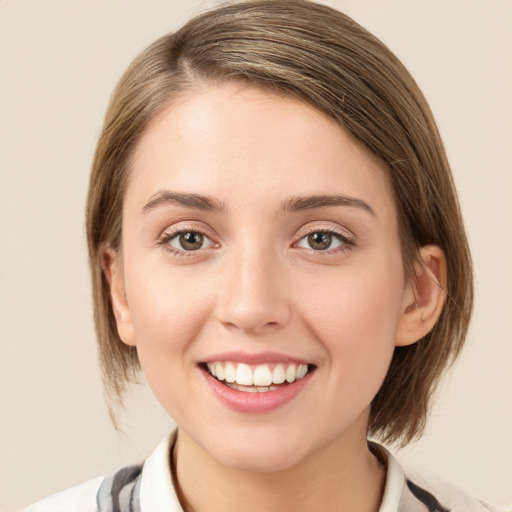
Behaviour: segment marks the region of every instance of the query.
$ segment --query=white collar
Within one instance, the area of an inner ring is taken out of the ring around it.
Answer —
[[[381,445],[372,441],[370,443],[375,451],[379,451],[386,460],[386,481],[382,501],[378,512],[399,512],[404,492],[405,480],[406,480],[404,471],[399,463],[391,453]]]
[[[177,430],[175,430],[161,441],[151,455],[145,462],[143,466],[140,493],[140,498],[141,510],[144,512],[183,512],[173,485],[170,467],[170,454],[176,440],[177,434]]]
[[[161,441],[153,453],[146,461],[143,466],[140,496],[141,508],[142,512],[183,512],[173,485],[170,464],[170,454],[177,437],[177,429]],[[379,512],[399,512],[405,481],[404,471],[396,459],[382,446],[372,443],[382,451],[387,459],[387,473],[384,493]]]

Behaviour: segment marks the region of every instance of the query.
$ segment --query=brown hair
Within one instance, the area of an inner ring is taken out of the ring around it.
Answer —
[[[102,250],[107,244],[117,250],[120,246],[123,196],[134,148],[150,122],[173,98],[197,85],[226,81],[240,81],[297,97],[330,116],[387,166],[399,219],[404,265],[409,279],[420,247],[427,244],[439,245],[446,255],[448,272],[447,285],[448,299],[437,323],[431,332],[416,344],[396,348],[387,376],[371,407],[370,434],[390,442],[405,443],[422,434],[432,394],[441,375],[459,353],[467,331],[473,299],[471,260],[454,185],[442,142],[427,102],[410,74],[386,46],[347,16],[331,8],[302,0],[257,0],[228,5],[197,16],[176,32],[159,39],[136,58],[123,76],[113,94],[93,162],[87,205],[87,233],[92,276],[95,319],[105,386],[108,396],[120,402],[127,382],[135,379],[139,369],[136,349],[125,345],[119,338],[109,296],[109,288],[101,266]]]

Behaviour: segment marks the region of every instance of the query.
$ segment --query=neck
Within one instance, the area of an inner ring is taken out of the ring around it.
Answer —
[[[185,512],[204,512],[213,510],[254,512],[264,510],[268,512],[315,512],[319,510],[330,512],[348,511],[353,512],[377,512],[381,501],[385,482],[385,470],[368,449],[365,436],[362,443],[354,443],[354,439],[341,439],[329,444],[312,454],[295,466],[275,472],[255,472],[241,471],[219,463],[183,432],[179,431],[178,440],[173,453],[176,480],[175,484]]]

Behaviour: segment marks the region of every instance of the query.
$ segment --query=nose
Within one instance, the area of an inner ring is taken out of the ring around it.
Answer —
[[[219,322],[229,329],[234,329],[253,334],[262,334],[284,327],[290,320],[292,311],[289,296],[290,291],[285,283],[286,276],[283,268],[271,251],[255,251],[248,248],[227,258],[223,270],[222,289],[219,290],[219,297],[216,307],[216,316]]]

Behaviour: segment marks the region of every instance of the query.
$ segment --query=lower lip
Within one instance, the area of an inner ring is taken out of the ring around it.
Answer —
[[[263,413],[271,411],[283,406],[297,396],[304,388],[308,383],[311,377],[314,372],[310,372],[302,378],[292,383],[271,391],[263,392],[245,392],[234,389],[222,383],[212,376],[205,370],[201,370],[205,377],[206,381],[210,388],[221,402],[236,412],[247,413]]]

